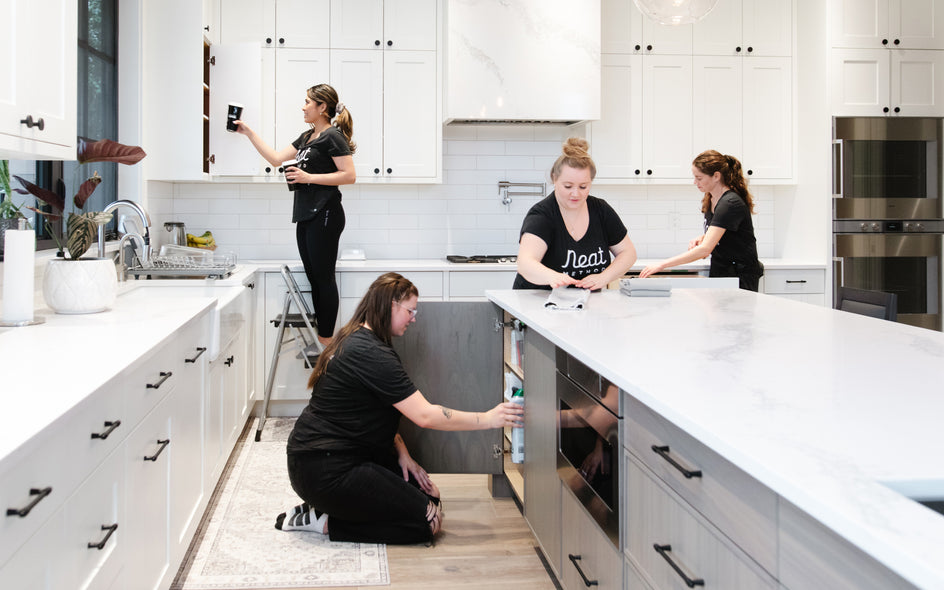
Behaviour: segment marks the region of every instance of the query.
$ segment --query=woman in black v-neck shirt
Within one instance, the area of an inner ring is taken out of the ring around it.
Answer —
[[[318,340],[325,347],[333,336],[339,308],[339,297],[335,272],[340,236],[346,224],[339,185],[354,184],[356,177],[352,155],[357,147],[352,139],[352,118],[350,112],[338,99],[337,91],[327,84],[320,84],[308,89],[302,109],[305,121],[311,128],[302,133],[291,145],[281,150],[276,150],[267,145],[258,134],[241,121],[236,121],[237,131],[247,136],[260,155],[276,168],[289,159],[298,163],[283,170],[294,196],[292,221],[296,224],[296,239],[299,253],[312,289],[311,294],[314,312],[317,320]]]
[[[759,262],[752,219],[753,201],[739,161],[734,157],[709,149],[696,157],[692,166],[695,185],[704,195],[702,202],[702,211],[705,217],[705,233],[690,241],[688,251],[644,268],[639,277],[643,278],[671,267],[711,256],[709,277],[738,277],[740,289],[758,291],[759,280],[763,273],[763,265]]]
[[[513,289],[547,289],[568,285],[597,291],[622,276],[636,260],[636,251],[625,226],[611,206],[601,199],[588,195],[596,171],[595,166],[587,151],[588,143],[581,138],[570,138],[563,144],[562,153],[552,167],[550,175],[555,191],[531,207],[522,224],[517,261],[518,272],[513,285]]]

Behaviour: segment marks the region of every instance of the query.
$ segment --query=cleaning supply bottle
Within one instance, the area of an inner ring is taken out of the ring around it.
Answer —
[[[513,463],[523,463],[524,459],[524,426],[520,427],[513,427],[511,434],[511,459]],[[523,389],[514,389],[512,396],[511,401],[520,405],[523,407],[524,403]]]

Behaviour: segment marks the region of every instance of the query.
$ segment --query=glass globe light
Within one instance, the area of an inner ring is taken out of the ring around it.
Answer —
[[[663,25],[678,25],[694,23],[704,18],[717,4],[718,0],[634,0],[635,5],[642,13]]]

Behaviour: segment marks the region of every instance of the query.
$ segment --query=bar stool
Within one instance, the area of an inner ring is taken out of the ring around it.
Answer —
[[[312,369],[322,348],[317,338],[317,333],[314,327],[316,319],[308,304],[303,298],[297,283],[287,265],[282,265],[281,274],[287,290],[283,303],[282,312],[270,321],[278,330],[276,341],[265,386],[262,410],[254,441],[260,441],[261,433],[267,418],[268,407],[280,358],[283,354],[294,352],[297,359],[302,359],[307,369]],[[297,312],[290,312],[293,305]]]

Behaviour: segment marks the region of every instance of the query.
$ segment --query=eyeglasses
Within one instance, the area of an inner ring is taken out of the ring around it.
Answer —
[[[416,318],[418,311],[416,308],[412,309],[408,308],[400,303],[399,301],[394,301],[394,303],[402,308],[407,310],[411,315],[411,318],[414,319]]]

